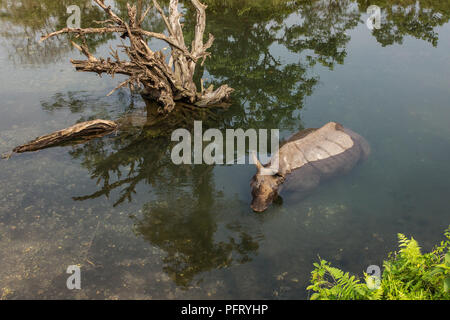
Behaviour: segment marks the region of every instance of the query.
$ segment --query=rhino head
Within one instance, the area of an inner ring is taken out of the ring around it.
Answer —
[[[257,172],[254,176],[251,181],[252,195],[253,199],[251,204],[251,208],[256,212],[261,212],[265,211],[268,207],[278,196],[278,190],[284,179],[283,176],[278,173],[278,171],[271,168],[264,167],[258,160],[255,154],[253,154],[253,160],[257,168]]]

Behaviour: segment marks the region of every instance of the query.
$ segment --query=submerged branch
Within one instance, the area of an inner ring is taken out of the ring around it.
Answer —
[[[13,153],[21,153],[39,150],[59,145],[77,140],[85,141],[93,138],[100,137],[115,131],[118,127],[117,123],[112,121],[96,119],[98,120],[95,120],[79,123],[68,128],[49,134],[39,137],[32,141],[23,145],[17,147],[13,149]]]

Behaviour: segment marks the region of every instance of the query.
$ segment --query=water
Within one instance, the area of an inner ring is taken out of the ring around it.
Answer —
[[[120,133],[81,145],[53,148],[0,161],[0,298],[159,299],[195,298],[238,299],[306,299],[311,266],[320,257],[359,276],[370,265],[380,265],[389,251],[396,249],[396,233],[414,236],[426,251],[439,241],[449,223],[448,204],[450,169],[450,55],[450,8],[447,1],[421,1],[383,2],[382,30],[371,32],[366,26],[365,1],[301,1],[208,1],[207,26],[216,39],[203,69],[204,76],[217,85],[225,83],[236,89],[230,109],[192,114],[174,113],[173,118],[144,127],[132,126]],[[0,83],[0,154],[38,136],[72,125],[78,121],[96,118],[117,119],[129,114],[145,114],[146,106],[141,98],[122,89],[109,97],[104,96],[122,79],[75,72],[68,60],[81,58],[71,49],[66,36],[36,44],[42,33],[64,27],[67,5],[78,3],[83,9],[83,26],[101,18],[100,10],[85,5],[86,1],[21,1],[23,7],[0,0]],[[191,126],[194,119],[203,120],[204,128],[278,128],[284,137],[303,128],[318,127],[329,121],[338,121],[367,138],[373,150],[369,159],[348,175],[320,186],[312,195],[301,201],[289,198],[260,215],[250,211],[250,180],[256,169],[250,165],[220,166],[175,166],[170,159],[172,129]],[[69,291],[66,287],[68,265],[81,265],[82,290]],[[99,37],[88,40],[98,56],[106,56],[110,46],[120,42],[110,37]],[[164,24],[153,14],[145,27],[159,32]],[[192,25],[192,10],[187,7],[185,31]],[[114,9],[123,13],[125,1],[114,1]],[[152,47],[162,48],[161,42],[151,42]]]

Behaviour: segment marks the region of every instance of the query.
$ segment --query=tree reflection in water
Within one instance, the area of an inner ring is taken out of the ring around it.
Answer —
[[[173,165],[170,154],[175,142],[170,141],[173,129],[184,128],[192,131],[194,120],[202,120],[204,129],[215,128],[222,130],[229,128],[277,128],[293,132],[301,129],[300,113],[305,97],[312,94],[319,79],[311,73],[312,66],[319,64],[331,69],[336,63],[343,64],[346,56],[346,46],[350,39],[348,32],[358,25],[367,5],[366,1],[267,1],[256,5],[250,1],[217,1],[209,0],[207,31],[215,35],[216,41],[211,49],[212,57],[206,61],[203,71],[210,81],[225,82],[236,89],[230,110],[203,110],[196,112],[180,105],[169,117],[163,118],[155,114],[153,105],[147,102],[147,109],[136,115],[133,104],[122,112],[123,132],[119,135],[91,141],[84,145],[74,146],[70,153],[74,159],[78,159],[100,186],[94,194],[77,196],[73,200],[80,201],[118,194],[113,200],[113,205],[117,206],[133,199],[139,184],[148,185],[154,199],[142,205],[142,215],[135,217],[135,233],[165,251],[164,269],[178,285],[186,286],[201,272],[248,262],[257,254],[261,237],[248,226],[235,221],[224,225],[231,235],[219,240],[218,235],[222,222],[218,220],[216,213],[234,209],[229,200],[215,187],[214,166],[198,165]],[[400,5],[389,4],[382,29],[372,33],[383,46],[400,42],[407,34],[436,44],[437,36],[435,28],[449,20],[449,5],[439,1],[427,1],[414,12],[416,0]],[[83,109],[97,102],[86,100],[81,105],[75,94],[58,96],[42,105],[48,111],[67,106],[74,112],[83,113]],[[281,52],[288,52],[298,58],[295,63],[285,63],[272,49]],[[186,24],[192,24],[195,15],[188,7],[185,16]]]

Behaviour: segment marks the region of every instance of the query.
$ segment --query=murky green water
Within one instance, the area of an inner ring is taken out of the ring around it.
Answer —
[[[380,265],[389,251],[395,250],[398,231],[415,237],[427,251],[438,241],[449,223],[450,137],[450,2],[437,0],[419,1],[233,1],[208,1],[208,30],[217,38],[201,75],[217,84],[226,83],[236,89],[230,109],[193,114],[186,110],[175,113],[169,122],[159,122],[149,117],[147,127],[133,126],[118,135],[105,137],[82,145],[53,148],[0,161],[0,298],[56,298],[159,299],[184,298],[249,299],[305,299],[312,264],[319,256],[344,269],[361,275],[370,264]],[[121,80],[75,72],[68,59],[80,57],[63,37],[38,44],[36,40],[45,32],[65,27],[67,5],[76,4],[82,6],[82,26],[103,18],[99,10],[83,1],[0,1],[0,154],[38,136],[93,118],[117,119],[129,113],[145,115],[146,105],[140,97],[122,89],[109,97],[104,96]],[[364,136],[372,146],[372,156],[349,175],[320,186],[312,195],[300,202],[290,197],[261,215],[251,212],[249,182],[256,170],[250,165],[220,166],[175,166],[170,159],[172,129],[183,127],[191,128],[194,119],[203,120],[204,128],[279,128],[284,137],[303,128],[320,126],[329,121],[338,121]],[[382,29],[372,32],[366,26],[368,4],[378,4],[383,10]],[[82,290],[70,291],[66,288],[67,266],[81,264]],[[109,46],[120,43],[114,38],[90,37],[89,43],[99,57],[108,55]],[[151,16],[146,27],[160,32],[164,27],[156,15]],[[186,31],[193,25],[193,10],[188,6],[185,17]],[[115,11],[125,13],[125,1],[114,1]],[[161,48],[162,44],[153,41],[151,46]]]

